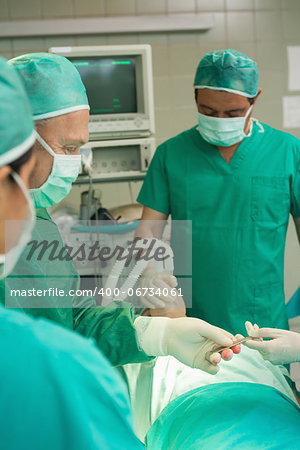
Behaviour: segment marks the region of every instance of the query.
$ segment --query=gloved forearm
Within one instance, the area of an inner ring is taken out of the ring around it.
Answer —
[[[138,340],[140,345],[147,354],[151,356],[165,356],[170,355],[176,358],[183,363],[192,367],[201,369],[211,374],[215,374],[219,371],[218,364],[221,359],[220,353],[214,353],[214,348],[220,346],[229,346],[234,340],[232,335],[221,329],[213,326],[202,320],[193,318],[180,318],[172,319],[164,317],[138,317],[134,323],[137,333]],[[232,351],[229,349],[230,357],[232,356]]]
[[[140,347],[137,340],[136,333],[133,323],[136,317],[133,308],[130,304],[122,302],[122,307],[119,303],[115,302],[108,307],[103,308],[101,307],[77,308],[73,310],[74,324],[74,330],[86,337],[90,337],[95,339],[97,345],[114,366],[116,366],[130,363],[143,362],[151,360]]]

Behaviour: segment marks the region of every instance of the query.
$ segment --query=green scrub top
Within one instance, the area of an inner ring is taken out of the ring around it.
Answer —
[[[144,447],[133,433],[133,421],[126,388],[117,372],[97,349],[92,340],[88,340],[45,320],[33,320],[24,313],[6,309],[0,306],[0,341],[1,359],[0,363],[1,379],[0,399],[1,417],[1,448],[7,450],[78,450],[87,449],[91,450],[108,449],[140,449]]]
[[[192,220],[192,307],[187,309],[187,315],[201,318],[214,325],[222,327],[233,333],[245,333],[244,321],[248,320],[262,327],[288,328],[288,324],[284,305],[283,272],[285,241],[290,212],[295,218],[300,217],[300,141],[294,137],[253,120],[252,135],[244,139],[238,147],[229,164],[223,158],[216,147],[206,142],[195,127],[170,139],[158,147],[152,161],[137,200],[148,207],[167,215],[171,214],[172,220]]]
[[[6,279],[0,281],[0,299],[7,306],[20,309],[26,313],[36,317],[44,317],[77,332],[86,337],[91,337],[95,339],[97,345],[114,366],[130,363],[143,362],[152,359],[145,354],[138,345],[136,334],[133,324],[136,317],[134,308],[128,303],[124,302],[120,307],[116,302],[105,308],[97,306],[94,297],[69,295],[69,291],[80,289],[80,277],[71,259],[66,257],[63,261],[51,258],[52,246],[44,254],[40,260],[38,251],[28,261],[27,257],[30,253],[31,246],[26,246],[13,271]],[[37,221],[31,238],[41,244],[45,239],[49,242],[58,242],[57,254],[65,249],[57,226],[52,220],[46,209],[36,209]],[[49,293],[40,297],[17,295],[12,291],[20,290],[22,295],[32,289],[43,290],[51,288],[61,290],[65,293],[65,297],[56,297]]]

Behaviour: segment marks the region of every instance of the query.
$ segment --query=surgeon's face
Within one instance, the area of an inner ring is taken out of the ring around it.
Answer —
[[[4,166],[0,168],[0,202],[1,206],[0,211],[0,253],[5,253],[5,222],[9,220],[12,221],[24,221],[28,207],[28,205],[23,193],[20,188],[10,176],[11,170],[10,166]],[[27,162],[23,164],[19,171],[19,175],[28,189],[29,187],[29,182],[32,171],[35,164],[34,152]]]
[[[78,155],[81,146],[88,142],[89,134],[88,130],[89,110],[80,110],[42,121],[36,123],[37,130],[41,137],[45,140],[55,153],[66,155]],[[53,163],[53,158],[37,141],[34,148],[36,159],[36,163],[30,181],[30,188],[38,188],[46,181],[51,172]]]
[[[210,89],[198,89],[196,94],[197,94],[196,100],[199,113],[209,116],[220,118],[244,117],[251,106],[247,97],[223,91],[218,91]],[[252,111],[251,112],[246,120],[244,132],[247,132],[249,128],[249,123]],[[252,105],[254,105],[261,91],[260,89]]]

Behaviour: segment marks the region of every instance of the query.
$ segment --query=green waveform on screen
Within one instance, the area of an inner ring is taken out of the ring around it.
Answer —
[[[131,61],[113,61],[112,64],[115,65],[130,65],[131,63]]]
[[[91,63],[87,62],[74,62],[73,64],[76,66],[87,66]]]
[[[82,66],[90,66],[88,65],[97,66],[106,66],[108,67],[112,65],[130,65],[131,63],[131,61],[121,61],[103,62],[94,62],[92,63],[85,61],[81,62],[73,62],[74,65],[79,67]]]

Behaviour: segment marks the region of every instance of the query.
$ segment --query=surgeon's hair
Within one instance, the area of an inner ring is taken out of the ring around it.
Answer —
[[[247,98],[251,106],[252,104],[253,106],[256,96],[248,98]],[[197,97],[199,89],[195,88],[194,91],[194,97],[197,104]]]
[[[29,161],[32,155],[33,149],[33,145],[31,148],[20,157],[7,165],[13,170],[11,171],[13,171],[19,174],[20,170],[23,165]],[[14,179],[10,173],[9,177],[9,181],[14,181]]]
[[[51,120],[50,118],[45,118],[47,119],[43,119],[37,120],[35,121],[35,125],[36,129],[38,127],[43,127],[47,125],[50,119]]]

